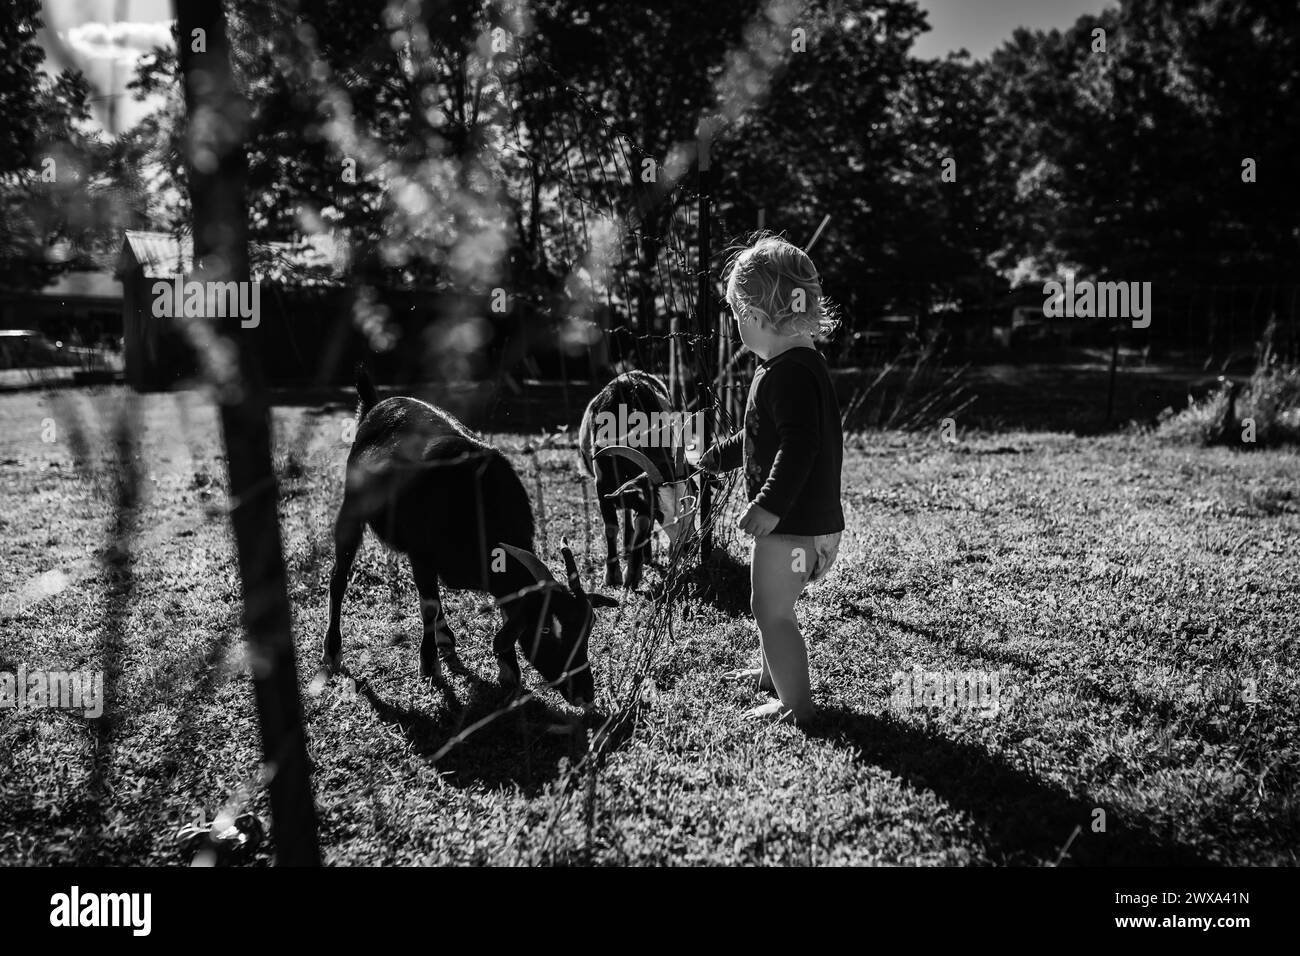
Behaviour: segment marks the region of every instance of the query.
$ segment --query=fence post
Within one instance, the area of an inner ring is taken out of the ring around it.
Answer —
[[[1120,342],[1120,324],[1112,322],[1111,332],[1112,336],[1112,351],[1110,363],[1107,400],[1106,425],[1110,426],[1113,422],[1117,371]]]
[[[230,510],[242,590],[243,618],[253,662],[253,687],[261,731],[276,865],[320,865],[320,856],[298,684],[290,611],[277,510],[278,493],[271,458],[270,412],[261,372],[262,358],[238,316],[216,327],[219,338],[237,353],[238,366],[219,390],[220,414],[227,456]],[[181,40],[178,53],[183,78],[187,120],[186,161],[193,221],[194,267],[208,281],[251,282],[247,243],[245,130],[241,117],[247,115],[232,74],[224,13],[220,0],[173,0]],[[198,120],[205,111],[217,116],[218,122]],[[228,136],[214,137],[213,129],[227,131]]]
[[[714,409],[712,383],[716,370],[709,370],[709,363],[715,354],[714,341],[715,329],[711,275],[711,188],[713,177],[711,155],[714,121],[713,117],[703,116],[697,132],[699,226],[697,321],[698,345],[694,350],[697,364],[696,389],[696,407],[701,416],[701,453],[712,444]],[[713,549],[713,537],[710,525],[713,486],[707,475],[703,476],[700,485],[699,521],[702,530],[701,545],[701,561],[708,561]]]

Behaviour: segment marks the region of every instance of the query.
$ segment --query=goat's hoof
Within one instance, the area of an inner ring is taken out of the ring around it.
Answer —
[[[606,565],[605,580],[605,586],[621,586],[623,582],[623,577],[621,569],[617,564]]]
[[[338,673],[341,669],[341,654],[336,654],[332,655],[327,652],[322,655],[320,666],[320,672],[328,676],[332,676]]]
[[[424,679],[431,680],[436,683],[441,683],[443,679],[441,665],[437,656],[427,660],[422,658],[420,668],[420,676]]]
[[[521,678],[521,674],[518,669],[514,669],[503,663],[499,663],[499,670],[498,679],[502,687],[510,690],[517,691],[521,688],[522,683]]]
[[[451,672],[457,674],[466,674],[470,671],[459,657],[458,653],[454,647],[449,646],[439,648],[438,655],[441,662],[446,665]]]

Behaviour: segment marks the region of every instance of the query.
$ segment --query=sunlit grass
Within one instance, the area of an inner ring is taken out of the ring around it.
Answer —
[[[454,733],[501,705],[489,637],[497,619],[480,614],[478,595],[448,593],[446,607],[472,675],[450,680],[455,702],[417,679],[418,603],[407,569],[367,537],[344,611],[344,655],[351,676],[304,700],[325,859],[332,863],[1054,863],[1078,826],[1064,862],[1294,863],[1299,840],[1296,636],[1300,615],[1300,507],[1295,451],[1236,452],[1175,447],[1140,436],[1083,439],[1049,433],[964,436],[957,445],[889,432],[855,439],[845,457],[846,532],[837,570],[801,601],[821,719],[809,730],[741,723],[752,693],[721,681],[723,671],[753,662],[757,643],[747,614],[746,551],[734,534],[721,537],[731,557],[709,575],[719,591],[677,603],[632,732],[570,778],[587,745],[560,699],[548,693],[498,719],[436,763],[430,759]],[[122,564],[105,561],[115,453],[107,440],[123,391],[0,397],[0,587],[13,596],[46,571],[64,572],[62,590],[2,609],[0,669],[101,667],[107,637],[119,633],[104,725],[54,711],[7,712],[0,720],[0,863],[188,863],[174,835],[181,826],[234,807],[267,815],[253,697],[238,624],[238,603],[215,418],[199,402],[158,395],[141,399],[141,504],[133,526],[130,601],[120,608]],[[282,521],[303,691],[313,675],[324,625],[330,527],[342,487],[345,407],[276,410]],[[559,537],[588,546],[581,477],[573,448],[498,435],[530,488],[545,488],[544,558],[557,568]],[[891,711],[894,673],[918,667],[932,673],[979,670],[998,674],[1002,707],[987,718],[962,709]],[[598,684],[618,686],[651,606],[636,597],[617,616],[603,611],[592,646]],[[602,554],[597,516],[591,514],[588,582]],[[40,441],[45,417],[58,421],[56,442]]]

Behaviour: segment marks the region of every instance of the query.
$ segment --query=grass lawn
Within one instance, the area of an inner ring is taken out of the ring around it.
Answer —
[[[547,691],[465,735],[502,703],[489,640],[498,618],[478,612],[479,595],[444,592],[471,676],[452,678],[452,699],[417,679],[418,603],[407,568],[367,536],[344,610],[344,655],[351,677],[310,690],[325,620],[331,520],[341,493],[347,408],[309,406],[275,411],[281,515],[324,856],[330,864],[595,862],[599,864],[740,863],[937,864],[1172,863],[1296,864],[1300,836],[1297,632],[1300,627],[1300,457],[1292,450],[1239,453],[1164,445],[1143,434],[1080,438],[1047,432],[968,436],[952,446],[925,435],[884,434],[853,442],[844,462],[846,532],[837,568],[800,601],[821,715],[809,730],[739,721],[757,696],[720,679],[724,671],[756,661],[744,540],[725,530],[717,565],[691,575],[664,628],[662,606],[642,595],[600,615],[592,645],[597,681],[608,699],[628,698],[644,655],[650,670],[628,727],[574,774],[588,743],[561,699]],[[120,388],[0,396],[0,661],[0,670],[103,668],[107,704],[100,720],[48,709],[0,713],[0,864],[188,864],[175,836],[182,825],[243,808],[267,816],[250,677],[244,656],[215,414],[196,394],[140,397],[138,443],[113,441],[115,420],[128,398]],[[542,555],[556,569],[561,535],[586,552],[590,585],[604,545],[583,508],[584,482],[571,444],[498,434],[531,491],[543,488]],[[976,673],[998,685],[997,710],[895,705],[895,673]],[[133,468],[141,478],[135,501],[123,493]]]

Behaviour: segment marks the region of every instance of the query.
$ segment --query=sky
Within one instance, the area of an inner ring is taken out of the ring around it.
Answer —
[[[942,57],[951,51],[965,48],[977,59],[984,58],[1008,39],[1016,27],[1023,26],[1038,30],[1063,29],[1070,26],[1082,15],[1099,13],[1105,8],[1118,5],[1118,0],[920,0],[919,5],[926,13],[932,30],[922,35],[913,48],[914,55],[924,58]]]
[[[126,90],[126,84],[133,78],[138,59],[156,45],[170,45],[171,0],[43,0],[43,17],[45,24],[41,40],[47,54],[46,67],[57,71],[69,65],[81,69],[99,94],[92,103],[99,125],[108,126],[110,119],[115,119],[119,129],[131,126],[156,105],[137,103]],[[110,117],[110,106],[116,109],[116,117]]]
[[[171,0],[44,0],[45,37],[41,38],[49,56],[47,65],[57,70],[65,66],[78,66],[102,95],[93,103],[99,124],[107,126],[114,121],[120,130],[139,120],[154,104],[137,104],[124,88],[133,76],[137,60],[156,44],[169,43],[169,24],[172,13]],[[1118,0],[919,0],[919,5],[928,15],[931,31],[922,35],[914,48],[915,55],[930,59],[965,47],[975,58],[985,57],[1021,25],[1037,29],[1066,28],[1084,13],[1096,13]]]

